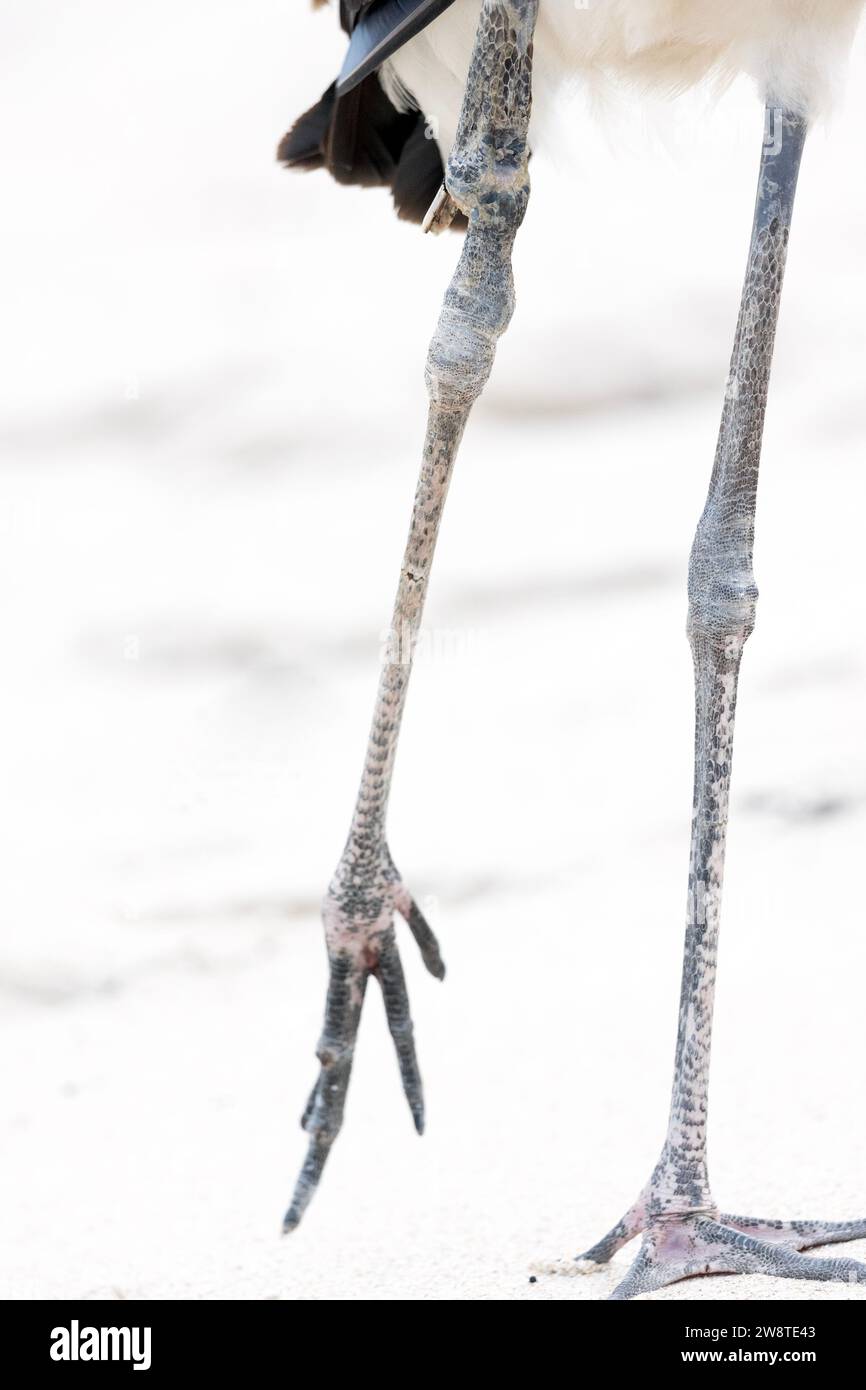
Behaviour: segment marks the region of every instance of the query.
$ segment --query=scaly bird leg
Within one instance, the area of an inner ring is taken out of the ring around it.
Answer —
[[[509,323],[514,304],[511,250],[528,202],[527,136],[531,99],[531,45],[539,0],[483,0],[455,145],[446,172],[447,197],[439,199],[444,220],[457,208],[470,219],[461,256],[446,296],[427,360],[426,378],[430,404],[422,466],[398,589],[391,632],[398,650],[389,652],[383,668],[359,794],[347,843],[322,904],[330,974],[324,1030],[317,1053],[322,1068],[301,1121],[311,1141],[283,1229],[295,1229],[317,1186],[330,1149],[340,1129],[358,1025],[368,976],[375,975],[383,991],[389,1026],[396,1045],[403,1084],[418,1132],[423,1130],[424,1106],[406,989],[394,931],[395,911],[407,920],[430,972],[442,979],[444,971],[436,940],[393,865],[386,842],[385,819],[398,735],[437,535],[455,456],[469,412],[491,373],[497,339]]]
[[[716,966],[738,675],[743,648],[754,627],[757,594],[752,568],[755,509],[762,431],[792,211],[806,127],[798,116],[776,111],[773,144],[765,142],[750,253],[717,452],[706,505],[698,526],[690,558],[688,633],[694,658],[696,699],[695,775],[686,936],[670,1122],[660,1160],[637,1202],[617,1228],[563,1272],[598,1269],[635,1235],[644,1234],[639,1255],[612,1297],[621,1301],[696,1274],[750,1272],[790,1278],[866,1282],[866,1266],[853,1260],[815,1259],[795,1253],[802,1248],[866,1236],[866,1223],[764,1222],[719,1214],[709,1187],[706,1154],[707,1097]]]

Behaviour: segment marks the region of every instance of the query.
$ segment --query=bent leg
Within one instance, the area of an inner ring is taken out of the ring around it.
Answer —
[[[448,289],[428,355],[426,377],[430,404],[422,465],[392,621],[392,646],[382,672],[362,779],[349,836],[324,901],[323,912],[330,973],[325,1029],[317,1054],[322,1068],[301,1123],[310,1137],[309,1152],[283,1225],[286,1232],[296,1228],[317,1186],[329,1151],[341,1127],[355,1040],[367,979],[373,974],[382,987],[405,1090],[418,1132],[424,1124],[423,1092],[414,1049],[408,1000],[394,932],[395,912],[405,916],[430,971],[441,978],[444,972],[436,940],[397,872],[386,840],[386,813],[399,731],[439,526],[456,453],[472,405],[490,376],[497,339],[507,326],[515,305],[510,252],[528,203],[527,132],[530,112],[532,41],[539,0],[483,0],[455,147],[448,162],[444,197],[439,200],[439,220],[445,223],[458,207],[470,220],[458,266]]]

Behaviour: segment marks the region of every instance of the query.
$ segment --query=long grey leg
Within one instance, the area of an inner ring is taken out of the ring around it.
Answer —
[[[719,1216],[707,1175],[706,1132],[710,1050],[738,677],[743,648],[754,627],[757,596],[752,561],[759,460],[770,373],[792,213],[807,126],[797,115],[772,109],[768,113],[773,139],[764,143],[750,251],[717,450],[706,504],[698,525],[690,558],[688,632],[694,660],[696,705],[694,789],[686,935],[670,1119],[661,1156],[649,1182],[626,1218],[572,1267],[600,1267],[632,1236],[645,1232],[640,1254],[613,1297],[620,1301],[694,1274],[750,1271],[790,1277],[864,1281],[866,1267],[849,1260],[811,1260],[791,1250],[866,1235],[866,1223],[774,1223]]]
[[[707,1090],[738,677],[743,648],[754,627],[757,595],[752,563],[759,462],[770,373],[793,206],[806,129],[803,120],[775,112],[776,146],[764,146],[750,253],[732,359],[718,445],[707,501],[697,529],[690,558],[688,632],[695,668],[695,772],[686,935],[670,1124],[663,1154],[652,1180],[652,1212],[712,1209],[706,1165]]]
[[[423,1130],[424,1106],[405,985],[394,933],[395,911],[406,918],[430,972],[442,979],[444,971],[436,940],[393,865],[386,841],[385,819],[399,730],[437,535],[455,457],[469,412],[491,373],[497,339],[507,326],[514,307],[511,250],[528,202],[527,133],[530,112],[532,41],[539,0],[483,0],[454,150],[449,158],[444,192],[431,212],[435,225],[444,225],[457,207],[469,216],[469,225],[459,263],[446,295],[427,361],[426,378],[430,404],[423,459],[391,627],[393,645],[382,671],[362,779],[348,840],[323,903],[323,914],[330,975],[325,1027],[317,1054],[322,1067],[302,1120],[311,1145],[283,1225],[286,1232],[296,1228],[315,1190],[330,1148],[340,1129],[366,979],[373,974],[382,987],[405,1090],[418,1132]]]

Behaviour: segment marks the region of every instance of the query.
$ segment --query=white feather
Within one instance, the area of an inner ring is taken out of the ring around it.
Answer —
[[[763,99],[815,117],[829,110],[865,0],[541,0],[535,39],[533,116],[531,138],[534,149],[545,143],[556,98],[564,86],[576,83],[598,87],[630,85],[638,89],[677,92],[710,78],[722,83],[743,72],[755,79]],[[397,105],[406,105],[406,93],[412,93],[445,157],[453,144],[481,0],[457,0],[448,10],[395,54],[382,72],[383,85]]]

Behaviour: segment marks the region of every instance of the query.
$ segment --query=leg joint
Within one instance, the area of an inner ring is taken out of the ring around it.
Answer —
[[[689,609],[688,630],[690,636],[703,636],[721,641],[743,644],[754,630],[758,595],[752,567],[751,547],[743,544],[743,537],[735,535],[708,536],[699,526],[690,557],[688,580]]]
[[[504,246],[497,239],[481,236],[470,229],[460,264],[446,296],[428,354],[425,377],[431,403],[447,410],[467,410],[483,390],[492,369],[497,339],[505,331],[514,310],[514,289],[509,257],[510,243]]]
[[[487,138],[493,149],[483,142],[470,152],[454,150],[449,157],[445,178],[447,192],[473,224],[513,237],[521,225],[528,205],[530,186],[524,140],[514,131],[497,131]]]

